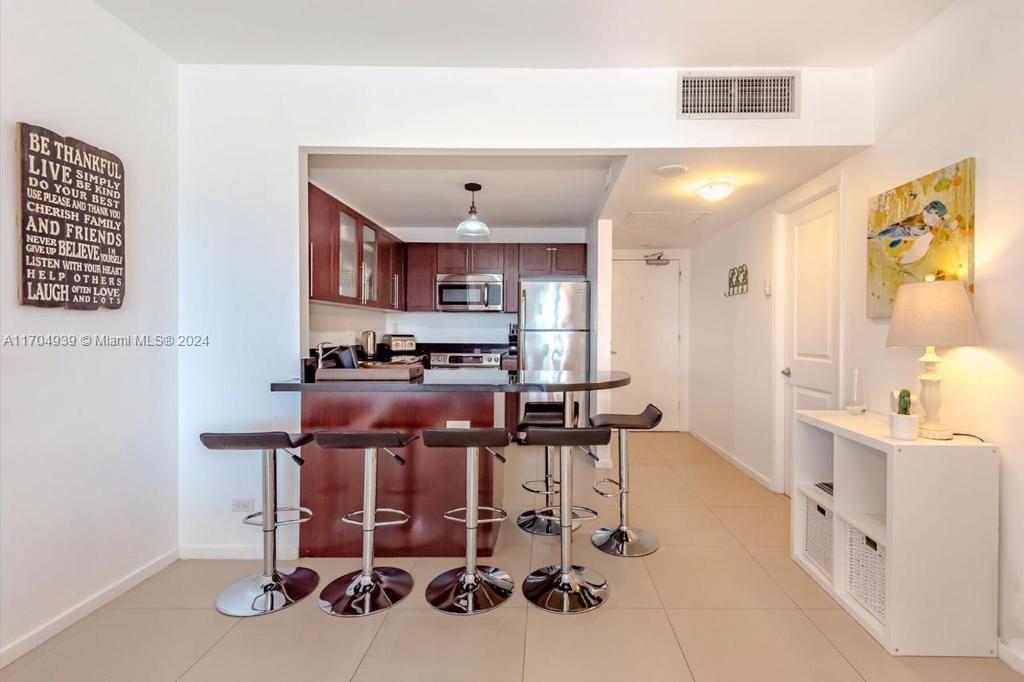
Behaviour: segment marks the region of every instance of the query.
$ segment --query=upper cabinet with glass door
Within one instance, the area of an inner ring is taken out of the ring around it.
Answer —
[[[397,309],[404,296],[394,296],[394,264],[397,251],[404,250],[404,244],[368,219],[317,187],[309,184],[309,297],[314,300]]]

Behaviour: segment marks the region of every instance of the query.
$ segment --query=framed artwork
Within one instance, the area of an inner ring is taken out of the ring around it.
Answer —
[[[898,288],[904,283],[924,281],[930,277],[941,280],[964,280],[969,293],[973,293],[974,270],[975,186],[975,158],[968,158],[875,196],[869,202],[867,234],[867,298],[866,313],[868,318],[887,318],[891,316]]]

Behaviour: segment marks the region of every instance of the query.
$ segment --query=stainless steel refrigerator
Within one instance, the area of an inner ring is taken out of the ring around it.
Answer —
[[[590,313],[589,282],[577,279],[521,280],[519,292],[519,340],[518,355],[520,369],[526,371],[545,370],[586,372],[589,368]],[[522,402],[544,400],[562,400],[562,394],[527,394]],[[581,414],[586,414],[586,402],[581,400]]]

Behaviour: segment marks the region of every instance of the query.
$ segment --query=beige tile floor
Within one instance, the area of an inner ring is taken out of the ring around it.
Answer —
[[[502,608],[470,619],[446,616],[430,610],[421,591],[435,574],[458,563],[446,558],[387,560],[414,573],[417,591],[392,611],[362,619],[335,619],[322,614],[312,598],[273,616],[249,619],[226,618],[212,609],[216,594],[235,578],[257,567],[256,561],[180,561],[0,671],[3,682],[145,682],[161,680],[211,681],[400,680],[497,682],[503,680],[602,680],[788,681],[944,682],[1023,679],[996,659],[892,658],[788,558],[788,498],[773,494],[686,434],[633,434],[633,523],[655,532],[664,544],[657,553],[642,559],[616,559],[596,551],[588,541],[594,522],[575,534],[577,560],[603,572],[612,587],[607,606],[582,616],[554,616],[528,606],[519,592]],[[508,522],[493,562],[521,581],[530,568],[553,562],[558,554],[557,539],[527,536]],[[520,447],[507,453],[505,507],[515,514],[538,501],[518,488],[520,480],[536,478],[542,464],[539,451]],[[614,505],[590,491],[591,481],[609,474],[579,458],[575,487],[580,503],[596,507],[608,524],[616,520]],[[315,559],[303,562],[321,573],[322,583],[358,566],[355,559]]]

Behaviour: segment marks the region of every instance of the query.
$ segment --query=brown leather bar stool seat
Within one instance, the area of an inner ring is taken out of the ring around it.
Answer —
[[[438,611],[458,615],[469,615],[486,612],[499,606],[509,598],[514,590],[514,582],[507,572],[494,566],[477,564],[477,534],[479,524],[500,523],[509,516],[503,509],[479,505],[479,450],[484,449],[504,463],[505,457],[490,448],[503,448],[509,444],[509,434],[502,428],[439,428],[423,430],[424,444],[428,447],[465,448],[466,454],[466,506],[445,512],[444,518],[465,524],[466,530],[465,564],[444,572],[434,578],[426,589],[426,600]],[[478,515],[481,510],[490,515],[483,519]]]
[[[303,507],[277,507],[276,472],[276,450],[298,448],[313,440],[309,433],[266,432],[218,433],[202,433],[199,440],[210,450],[262,450],[262,510],[246,516],[243,523],[261,526],[263,533],[263,569],[261,573],[245,577],[225,589],[217,598],[216,609],[226,615],[240,617],[257,616],[281,610],[303,599],[315,590],[319,582],[319,575],[311,569],[298,567],[288,570],[277,568],[276,531],[278,527],[304,523],[313,517],[312,511]],[[281,513],[294,513],[297,517],[279,521]],[[304,463],[299,455],[292,453],[293,460],[300,466]]]
[[[613,428],[619,430],[619,480],[606,478],[595,483],[593,489],[604,497],[619,497],[619,525],[614,528],[601,528],[592,535],[592,543],[603,552],[617,556],[630,557],[644,556],[652,553],[659,548],[659,539],[648,531],[631,527],[629,523],[629,478],[628,435],[631,430],[649,430],[655,428],[662,420],[662,413],[656,406],[649,404],[642,413],[633,415],[627,414],[599,414],[590,419],[593,426]],[[615,486],[611,493],[601,489],[609,484]]]
[[[560,498],[556,516],[554,507],[538,510],[538,516],[557,519],[560,527],[561,562],[534,570],[523,582],[523,595],[534,605],[545,610],[563,614],[584,612],[598,607],[608,599],[608,583],[600,573],[584,566],[574,564],[572,557],[572,529],[577,518],[590,519],[598,517],[595,510],[572,505],[572,448],[603,445],[610,441],[610,430],[606,428],[543,428],[529,427],[526,432],[526,444],[560,447]]]
[[[364,468],[363,509],[343,515],[341,522],[362,526],[362,569],[343,574],[327,585],[319,595],[320,609],[331,615],[348,617],[369,615],[389,608],[407,596],[413,588],[413,577],[406,571],[395,567],[374,565],[374,535],[377,527],[401,525],[409,521],[410,515],[402,510],[376,507],[377,450],[383,449],[401,465],[405,465],[405,459],[391,450],[403,448],[417,439],[418,435],[395,431],[355,431],[337,432],[321,431],[315,433],[316,444],[323,449],[363,449]],[[388,520],[377,521],[378,512],[392,517]]]

